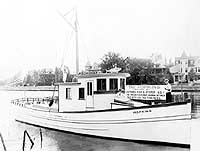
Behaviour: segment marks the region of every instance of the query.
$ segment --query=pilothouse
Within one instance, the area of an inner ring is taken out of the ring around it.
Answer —
[[[77,77],[77,82],[72,82],[62,83],[58,84],[59,88],[59,112],[69,111],[70,110],[77,111],[94,110],[98,110],[107,109],[111,108],[111,102],[112,104],[116,95],[119,90],[125,89],[126,82],[126,78],[131,75],[127,73],[118,73],[119,68],[114,68],[106,73],[96,73],[96,72],[79,74]]]

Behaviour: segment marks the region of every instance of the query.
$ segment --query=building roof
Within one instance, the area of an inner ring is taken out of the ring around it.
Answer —
[[[190,60],[195,60],[199,58],[199,56],[187,56],[186,52],[184,51],[183,51],[181,56],[179,57],[175,57],[175,60],[187,59],[189,60],[192,59]]]
[[[92,67],[92,66],[89,60],[88,60],[85,66],[86,67]]]
[[[181,69],[181,65],[179,64],[177,65],[176,65],[170,68],[170,72],[173,73],[179,73]]]
[[[76,77],[81,78],[94,78],[101,77],[99,78],[104,77],[114,77],[112,76],[117,77],[128,77],[131,75],[128,73],[99,73],[97,74],[87,74],[79,75]]]
[[[199,58],[200,58],[199,56],[189,56],[185,58],[179,57],[175,57],[175,60],[180,60],[184,59],[191,60],[195,60]]]
[[[183,51],[181,57],[182,58],[187,58],[188,57],[185,51]]]

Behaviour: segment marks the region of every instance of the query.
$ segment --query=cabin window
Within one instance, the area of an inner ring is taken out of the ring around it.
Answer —
[[[97,91],[106,91],[106,79],[97,79]]]
[[[118,90],[118,79],[110,79],[110,90]]]
[[[188,80],[188,76],[186,74],[185,76],[185,80],[187,81]]]
[[[175,81],[178,81],[179,79],[178,75],[175,75]]]
[[[87,82],[87,95],[89,95],[87,96],[92,95],[92,82]]]
[[[81,100],[85,99],[85,95],[84,88],[79,88],[79,100]]]
[[[71,99],[71,88],[66,88],[66,99]]]
[[[120,89],[125,89],[125,79],[120,79]]]

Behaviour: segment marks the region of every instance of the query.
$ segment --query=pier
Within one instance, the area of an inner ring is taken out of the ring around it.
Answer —
[[[188,99],[189,98],[191,100],[192,104],[192,113],[194,118],[200,117],[200,85],[189,85],[184,84],[182,85],[172,85],[172,93],[175,94],[177,95],[175,96],[182,98],[182,100]],[[178,99],[174,98],[174,101]]]

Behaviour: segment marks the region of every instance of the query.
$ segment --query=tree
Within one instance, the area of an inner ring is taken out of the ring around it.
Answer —
[[[113,68],[116,64],[117,66],[118,67],[123,69],[121,70],[125,70],[126,66],[125,62],[124,61],[123,57],[121,57],[119,53],[109,52],[108,53],[104,55],[102,59],[102,63],[100,65],[102,72],[106,72],[106,70]]]
[[[29,72],[26,76],[24,81],[24,85],[26,85],[30,86],[34,85],[34,83],[31,73]]]
[[[118,67],[122,68],[121,72],[126,72],[130,74],[130,77],[127,78],[127,83],[128,85],[141,84],[151,84],[149,85],[156,84],[163,84],[164,79],[168,79],[172,82],[173,77],[172,76],[168,68],[154,68],[154,64],[150,59],[130,58],[128,57],[125,59],[122,57],[117,53],[109,52],[109,53],[104,55],[102,59],[102,63],[100,65],[101,68],[103,72],[104,72],[109,69],[114,67],[115,64],[117,64],[117,68]]]
[[[54,74],[52,69],[44,69],[40,70],[35,70],[29,71],[25,78],[24,83],[24,85],[33,86],[39,86],[52,85],[54,83],[55,79],[55,74]]]
[[[38,85],[43,86],[49,86],[53,84],[55,79],[55,75],[52,73],[42,73],[38,76],[40,76]]]
[[[37,86],[39,81],[39,75],[38,71],[34,70],[32,75],[33,83],[36,87]]]
[[[55,83],[58,83],[63,82],[63,73],[61,69],[61,68],[56,67],[55,70]]]
[[[189,81],[194,81],[195,80],[195,76],[196,76],[195,72],[193,68],[191,68],[191,69],[188,73],[188,77]]]
[[[144,59],[132,58],[134,59],[128,58],[126,61],[126,69],[125,71],[129,73],[130,73],[131,76],[128,78],[127,79],[127,84],[145,84],[149,83],[150,78],[149,75],[149,68],[153,67],[153,65],[149,59]]]

